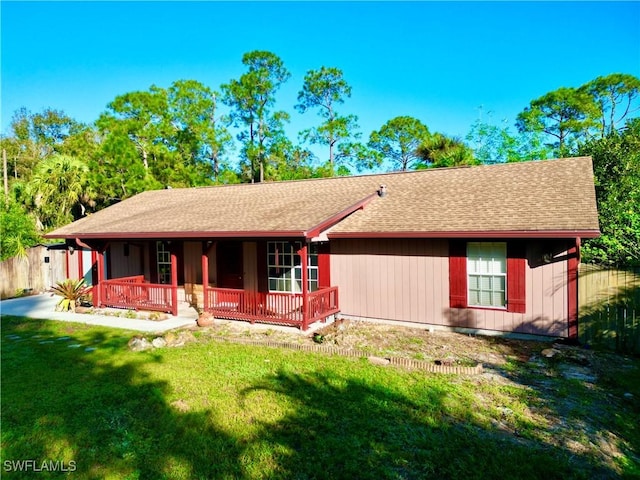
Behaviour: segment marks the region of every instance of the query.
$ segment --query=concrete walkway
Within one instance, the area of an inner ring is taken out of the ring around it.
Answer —
[[[106,315],[72,313],[68,312],[59,312],[55,310],[59,297],[48,294],[37,295],[1,301],[0,306],[0,316],[5,315],[20,316],[32,318],[65,321],[145,332],[159,333],[186,326],[194,326],[197,315],[195,309],[179,308],[179,315],[175,317],[170,316],[165,320],[157,321]]]

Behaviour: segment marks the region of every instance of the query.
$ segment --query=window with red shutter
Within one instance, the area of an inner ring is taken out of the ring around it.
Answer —
[[[506,308],[507,312],[524,313],[526,306],[526,246],[522,241],[499,242],[469,242],[458,240],[451,240],[449,246],[449,270],[450,308]]]

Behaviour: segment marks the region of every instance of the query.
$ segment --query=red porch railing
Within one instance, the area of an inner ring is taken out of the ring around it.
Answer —
[[[175,296],[171,285],[145,283],[143,274],[137,276],[125,277],[108,280],[104,280],[99,284],[100,292],[100,306],[131,309],[138,310],[146,310],[166,312],[177,315],[177,304],[173,305]]]
[[[240,320],[245,320],[251,322],[278,324],[299,327],[306,330],[310,324],[320,320],[325,321],[327,317],[338,312],[338,291],[337,287],[326,288],[307,294],[307,312],[304,311],[302,294],[292,294],[273,292],[259,292],[225,288],[207,287],[205,294],[207,298],[207,311],[217,318]]]
[[[307,326],[319,320],[325,321],[328,316],[335,314],[339,312],[338,293],[338,287],[328,287],[308,294],[308,302],[307,306],[308,310]]]

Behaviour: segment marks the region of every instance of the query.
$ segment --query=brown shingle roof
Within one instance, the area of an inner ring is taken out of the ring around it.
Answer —
[[[503,234],[590,236],[597,234],[598,224],[591,158],[576,158],[463,168],[436,169],[413,172],[270,183],[152,191],[142,193],[50,233],[49,238],[114,238],[247,236],[313,236],[342,218],[329,232],[329,236],[408,235],[428,236],[433,235],[453,236],[472,233]],[[382,183],[386,185],[387,195],[379,198],[376,193]]]

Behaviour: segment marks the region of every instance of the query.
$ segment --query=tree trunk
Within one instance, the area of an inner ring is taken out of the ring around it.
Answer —
[[[211,160],[213,167],[213,172],[215,180],[217,181],[220,172],[219,169],[219,162],[217,153],[213,152],[212,151]]]
[[[148,171],[148,156],[146,151],[143,147],[142,150],[142,155],[143,165],[146,171],[147,169]]]

